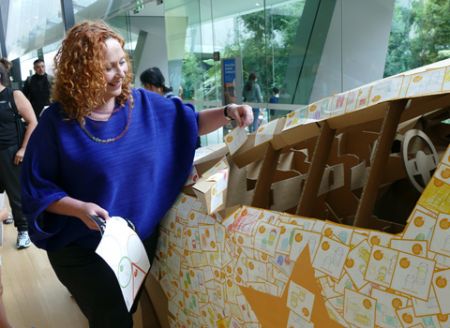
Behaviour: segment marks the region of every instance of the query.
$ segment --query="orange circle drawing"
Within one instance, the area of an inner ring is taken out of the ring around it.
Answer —
[[[239,276],[236,277],[236,282],[241,283],[242,281],[241,277]]]
[[[194,220],[195,218],[195,213],[191,212],[189,217],[190,217],[191,220]]]
[[[242,249],[241,247],[238,247],[237,252],[239,254],[241,254],[243,250]]]
[[[259,233],[263,234],[265,231],[266,230],[264,226],[260,226],[262,227],[259,227],[258,232],[259,230]]]
[[[186,299],[187,298],[189,297],[189,293],[186,291],[184,291],[184,295]]]
[[[187,199],[185,198],[187,197],[182,197],[181,202],[181,203],[185,203]]]
[[[243,216],[247,216],[248,215],[248,211],[246,207],[242,212],[241,215]]]
[[[205,236],[208,237],[210,236],[210,234],[209,230],[205,230]]]
[[[437,316],[438,320],[441,322],[447,322],[448,320],[448,314],[443,314],[439,313]]]
[[[412,250],[413,254],[417,255],[421,254],[423,249],[421,245],[419,244],[415,244],[412,246]]]
[[[437,277],[435,282],[437,287],[440,288],[445,288],[447,285],[447,279],[444,277],[440,276],[438,277]]]
[[[348,258],[345,263],[345,266],[349,268],[352,268],[354,265],[354,260],[350,258]]]
[[[397,298],[394,298],[392,301],[392,306],[396,309],[398,309],[402,307],[402,303],[401,299]]]
[[[303,307],[302,310],[303,315],[306,317],[308,317],[310,313],[309,314],[309,310],[305,307]]]
[[[184,304],[180,299],[179,304],[182,309],[184,306]]]
[[[363,305],[366,309],[370,309],[372,306],[372,304],[370,300],[368,299],[364,299],[363,301]]]
[[[262,254],[261,258],[262,258],[263,261],[267,261],[268,257],[267,254]]]
[[[379,261],[380,260],[383,258],[383,252],[381,250],[377,250],[373,253],[373,257],[374,259]]]
[[[210,244],[211,248],[216,248],[216,243],[213,241],[212,240]]]
[[[376,102],[380,100],[381,98],[381,96],[379,95],[377,95],[372,98],[372,102]]]
[[[424,218],[421,216],[419,216],[414,219],[414,224],[416,227],[420,227],[424,225]]]
[[[405,323],[409,324],[413,322],[413,317],[409,314],[408,313],[404,313],[402,316],[402,319]]]
[[[295,241],[297,242],[301,242],[303,239],[303,237],[301,233],[297,233],[295,236]]]
[[[189,251],[188,250],[184,250],[184,253],[183,251],[184,256],[188,256],[189,255]]]
[[[295,114],[295,112],[291,112],[287,114],[287,117],[292,118]]]
[[[450,228],[450,222],[447,218],[443,218],[445,219],[442,219],[439,223],[440,228],[444,230],[446,230]]]
[[[333,234],[333,232],[331,228],[326,228],[324,232],[324,235],[327,237],[331,237]]]
[[[253,262],[249,262],[248,265],[249,269],[252,270],[254,269],[254,265]]]
[[[220,272],[220,277],[221,279],[225,279],[225,273],[224,272]]]
[[[434,177],[433,182],[436,187],[442,187],[444,184],[444,182],[438,179],[435,179]]]
[[[317,105],[316,104],[312,104],[314,105],[309,106],[308,110],[311,112],[313,112],[317,109]]]
[[[282,226],[280,232],[280,234],[284,234],[286,231],[286,230],[285,226]]]
[[[324,241],[321,246],[321,248],[325,251],[327,251],[330,247],[329,243],[326,241]]]
[[[441,172],[441,176],[445,179],[446,179],[450,178],[450,168],[446,168]]]
[[[227,280],[227,286],[231,288],[233,285],[232,281],[231,280]]]
[[[226,137],[226,141],[227,143],[231,143],[233,140],[233,136],[229,135]]]
[[[264,126],[262,126],[258,128],[257,132],[260,133],[264,130]]]
[[[221,277],[220,276],[220,274],[218,270],[216,270],[215,269],[214,274],[216,277],[217,278]]]
[[[413,322],[413,318],[411,314],[407,313],[403,313],[402,318],[405,323],[411,323]]]
[[[370,240],[372,245],[379,245],[380,243],[380,238],[377,236],[372,236]]]
[[[189,273],[191,277],[194,277],[195,275],[194,271],[192,270],[190,270]]]
[[[417,83],[418,82],[422,80],[424,78],[422,76],[418,75],[419,76],[415,76],[413,79],[413,82]]]
[[[231,266],[227,265],[226,270],[229,275],[232,271],[232,270]]]
[[[192,234],[192,233],[190,229],[187,231],[187,234],[190,238]]]
[[[410,262],[407,258],[403,258],[399,261],[400,267],[401,267],[405,269],[409,267],[410,266]]]

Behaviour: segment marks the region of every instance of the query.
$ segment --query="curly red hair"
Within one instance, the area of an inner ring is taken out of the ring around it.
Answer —
[[[76,25],[70,29],[55,57],[55,81],[52,91],[52,99],[57,102],[61,103],[63,109],[70,119],[74,119],[80,122],[84,122],[84,117],[90,114],[92,110],[102,105],[104,101],[101,96],[108,85],[104,77],[105,65],[104,59],[106,46],[105,43],[106,39],[114,38],[124,47],[124,39],[118,34],[111,29],[108,25],[101,21],[86,21]],[[129,98],[132,102],[131,93],[132,70],[130,60],[125,51],[125,60],[127,61],[129,69],[122,83],[122,93],[115,99],[120,105],[124,105]]]

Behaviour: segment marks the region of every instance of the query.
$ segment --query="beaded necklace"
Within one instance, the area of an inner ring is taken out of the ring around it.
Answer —
[[[82,130],[89,138],[95,142],[100,143],[111,143],[116,141],[123,137],[128,130],[131,122],[131,112],[132,112],[131,108],[128,108],[127,122],[123,130],[116,136],[111,138],[103,139],[99,138],[95,136],[89,131],[87,130],[85,121],[82,125],[80,122],[80,126]]]

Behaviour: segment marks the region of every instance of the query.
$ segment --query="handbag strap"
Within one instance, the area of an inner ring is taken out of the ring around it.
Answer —
[[[9,103],[12,110],[16,118],[21,118],[21,116],[19,112],[18,111],[14,98],[13,89],[9,87],[6,87],[6,91]]]

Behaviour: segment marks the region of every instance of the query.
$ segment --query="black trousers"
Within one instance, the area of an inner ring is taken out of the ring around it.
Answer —
[[[69,245],[60,250],[47,252],[50,262],[58,278],[66,287],[72,295],[83,313],[88,319],[90,328],[126,328],[133,327],[132,315],[136,310],[139,298],[142,291],[142,286],[130,312],[128,312],[120,287],[113,271],[102,258],[95,253],[95,250],[83,248],[76,245]],[[150,262],[152,262],[156,249],[158,233],[157,230],[153,235],[144,241],[144,245],[148,254]]]
[[[18,231],[28,231],[28,223],[22,212],[22,208],[20,190],[20,169],[21,165],[15,165],[13,161],[19,146],[15,145],[8,148],[0,150],[0,187],[5,190],[9,200],[15,225]]]

